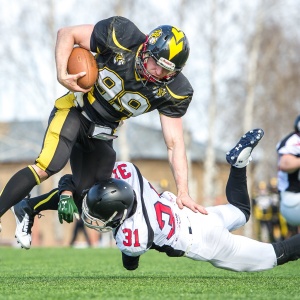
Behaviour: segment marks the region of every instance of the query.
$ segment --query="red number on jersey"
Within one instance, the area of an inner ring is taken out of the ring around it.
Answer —
[[[167,239],[169,239],[174,235],[175,231],[175,219],[171,209],[169,206],[165,205],[160,202],[156,202],[154,206],[155,208],[157,219],[159,226],[160,229],[162,230],[166,225],[164,219],[163,221],[163,216],[164,214],[168,216],[169,219],[168,224],[170,228],[169,235],[168,233]]]
[[[135,229],[132,233],[132,230],[127,228],[123,229],[123,231],[125,236],[125,240],[123,241],[123,245],[128,247],[132,245],[132,241],[134,238],[134,247],[138,247],[140,246],[139,239],[138,229]]]

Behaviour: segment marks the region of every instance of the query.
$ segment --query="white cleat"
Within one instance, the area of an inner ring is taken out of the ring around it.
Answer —
[[[23,199],[23,200],[16,204],[15,206],[11,207],[11,211],[12,211],[15,217],[16,221],[16,225],[15,237],[17,238],[17,242],[20,243],[21,247],[26,249],[30,249],[31,245],[31,230],[34,222],[34,218],[36,214],[33,209],[29,206],[26,199]]]

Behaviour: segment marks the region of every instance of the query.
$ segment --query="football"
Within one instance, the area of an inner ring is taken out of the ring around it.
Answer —
[[[92,53],[89,51],[83,48],[78,47],[74,47],[72,51],[68,60],[67,70],[68,74],[77,74],[81,72],[86,72],[86,75],[80,78],[77,82],[80,87],[84,89],[88,89],[92,87],[97,79],[98,77],[98,68],[97,63]]]

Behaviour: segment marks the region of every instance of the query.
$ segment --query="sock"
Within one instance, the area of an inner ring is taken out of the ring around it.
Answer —
[[[1,194],[0,199],[0,217],[9,209],[20,201],[27,196],[35,185],[40,184],[39,177],[31,167],[26,167],[15,174],[8,182],[4,188]]]
[[[300,234],[297,234],[288,239],[275,243],[271,243],[274,248],[276,254],[277,260],[277,265],[281,265],[287,262],[296,260],[300,258]]]
[[[241,210],[244,214],[246,218],[246,221],[248,221],[250,216],[251,209],[250,208],[250,200],[248,192],[247,186],[246,167],[242,168],[231,167],[230,174],[227,182],[226,189],[226,196],[229,203],[235,206]]]

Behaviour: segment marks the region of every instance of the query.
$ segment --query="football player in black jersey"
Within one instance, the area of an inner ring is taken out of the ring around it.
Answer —
[[[11,207],[28,195],[34,186],[39,184],[62,169],[70,158],[75,189],[73,193],[75,201],[83,190],[98,181],[110,177],[116,157],[113,145],[114,134],[121,121],[157,109],[160,115],[161,125],[168,153],[168,157],[177,187],[177,202],[180,208],[188,207],[195,212],[207,213],[203,207],[192,200],[188,193],[186,153],[183,138],[182,117],[186,112],[193,95],[193,90],[188,80],[181,72],[189,56],[189,45],[186,35],[178,28],[167,25],[159,26],[147,35],[143,34],[130,20],[122,17],[113,17],[100,21],[95,25],[81,25],[62,28],[58,31],[55,52],[57,75],[58,81],[70,91],[56,101],[50,116],[41,151],[35,163],[17,172],[9,181],[0,195],[0,217]],[[85,90],[78,86],[77,80],[86,74],[67,74],[67,64],[69,56],[74,46],[79,46],[95,53],[99,69],[99,78],[91,89]],[[77,213],[77,208],[72,197],[63,200],[68,202],[70,209]]]

